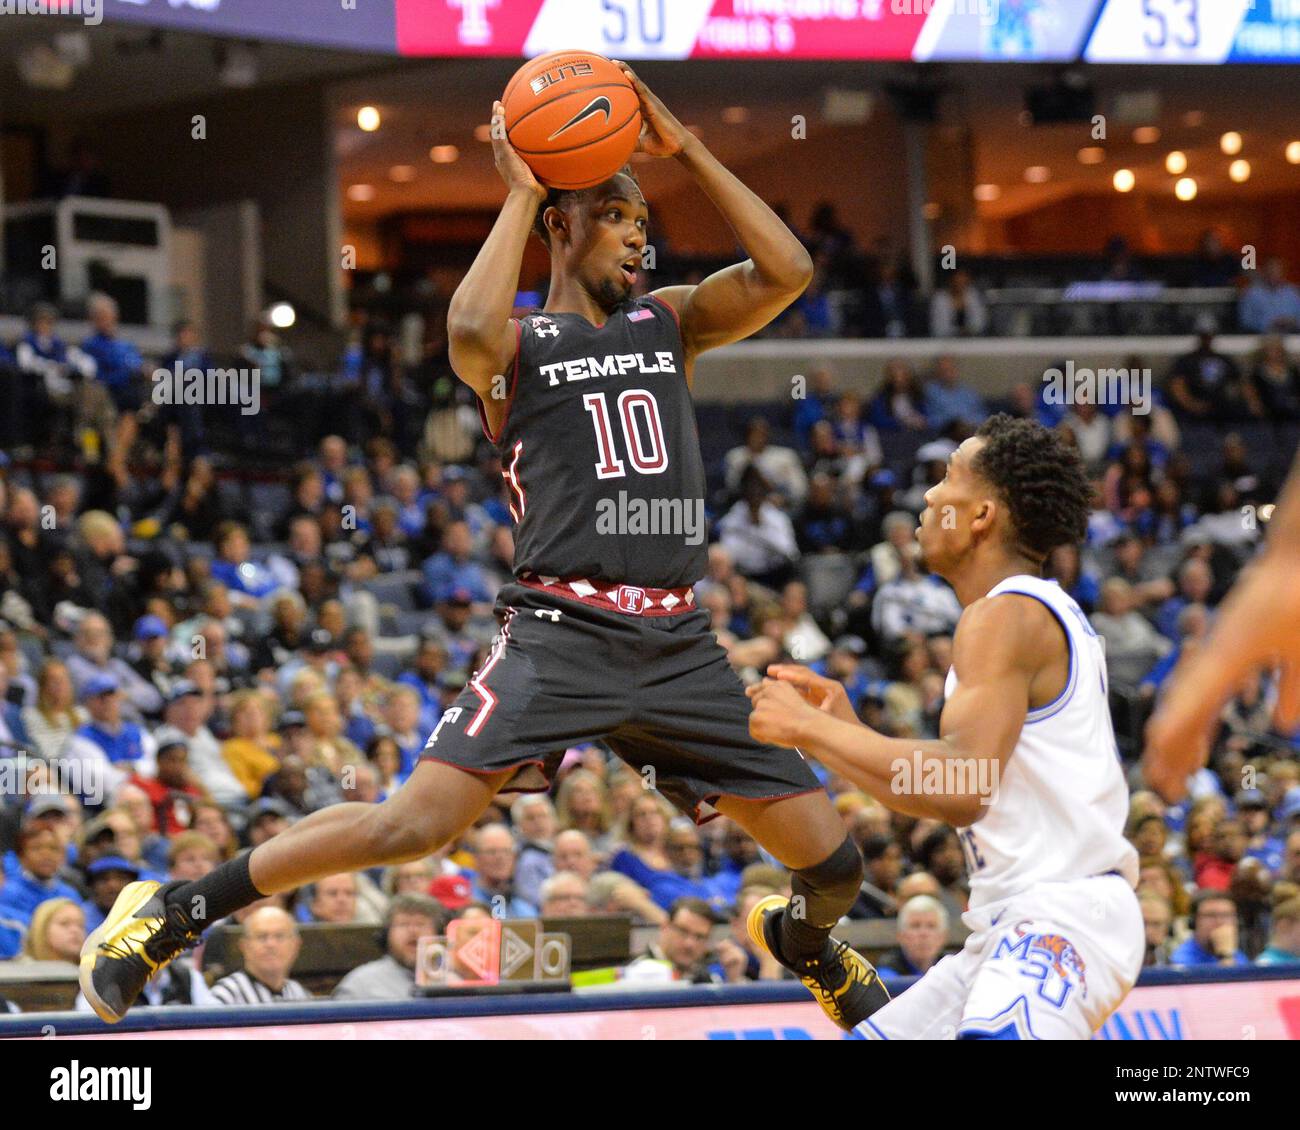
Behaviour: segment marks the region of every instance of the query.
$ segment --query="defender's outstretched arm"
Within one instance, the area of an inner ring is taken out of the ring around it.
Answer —
[[[1176,667],[1169,687],[1147,728],[1143,766],[1146,779],[1167,801],[1174,802],[1185,796],[1188,777],[1206,764],[1216,722],[1225,703],[1238,691],[1247,677],[1275,667],[1282,672],[1274,721],[1281,731],[1291,731],[1300,721],[1300,460],[1298,456],[1276,508],[1264,554],[1244,572],[1218,613],[1213,629],[1196,651]]]
[[[954,666],[960,684],[943,709],[938,740],[898,739],[883,736],[846,715],[847,700],[833,682],[800,667],[782,666],[770,668],[771,678],[747,690],[755,706],[749,725],[756,739],[799,748],[846,777],[894,811],[965,827],[980,820],[993,796],[980,786],[991,782],[993,791],[1018,739],[1029,706],[1031,681],[1048,658],[1045,640],[1054,642],[1052,615],[1036,603],[1012,595],[974,602],[963,616],[954,639]],[[949,792],[930,792],[919,784],[935,777],[941,782],[960,781],[966,787]],[[961,774],[951,773],[944,762],[963,760]]]

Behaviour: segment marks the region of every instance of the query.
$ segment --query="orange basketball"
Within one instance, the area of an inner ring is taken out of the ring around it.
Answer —
[[[502,96],[507,139],[543,184],[560,189],[580,189],[594,186],[608,179],[627,162],[635,147],[642,126],[637,93],[623,72],[606,58],[586,51],[553,52],[530,60],[515,73]]]

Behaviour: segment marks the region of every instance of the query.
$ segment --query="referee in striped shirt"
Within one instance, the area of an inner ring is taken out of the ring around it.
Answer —
[[[244,932],[239,942],[245,968],[219,979],[210,990],[222,1005],[253,1005],[313,999],[302,985],[288,976],[302,948],[297,925],[292,916],[278,907],[268,906],[255,911],[244,922]]]

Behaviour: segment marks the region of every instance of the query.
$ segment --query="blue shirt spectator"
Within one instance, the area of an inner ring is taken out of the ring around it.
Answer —
[[[1239,319],[1242,329],[1255,333],[1283,331],[1292,332],[1300,327],[1300,290],[1285,280],[1285,269],[1281,259],[1273,258],[1265,264],[1263,276],[1253,283],[1241,298],[1239,306]]]
[[[932,428],[941,431],[955,421],[962,421],[974,426],[983,421],[988,414],[987,406],[975,390],[960,381],[956,361],[950,356],[944,356],[937,361],[934,378],[925,385],[926,416]]]

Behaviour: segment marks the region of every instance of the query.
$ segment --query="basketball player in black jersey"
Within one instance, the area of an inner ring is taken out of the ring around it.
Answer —
[[[567,746],[602,739],[655,788],[699,822],[722,812],[792,870],[792,900],[773,899],[758,940],[802,980],[834,1022],[849,1030],[889,999],[870,965],[829,933],[856,898],[863,874],[861,856],[800,753],[758,743],[748,733],[749,704],[690,589],[705,574],[704,478],[689,387],[699,353],[747,337],[772,320],[804,291],[813,269],[808,254],[777,216],[735,177],[625,68],[642,101],[642,152],[679,161],[712,200],[751,257],[692,286],[674,286],[632,297],[647,238],[648,209],[635,178],[626,170],[592,190],[547,193],[503,137],[501,103],[494,105],[494,156],[509,193],[492,231],[452,300],[448,321],[452,366],[478,395],[484,431],[500,450],[517,532],[514,581],[504,586],[496,604],[502,626],[488,657],[432,734],[420,763],[404,786],[384,804],[339,803],[315,814],[195,883],[132,883],[83,951],[81,986],[101,1018],[119,1020],[151,974],[197,938],[204,927],[249,902],[332,874],[421,858],[464,833],[498,792],[547,790]],[[535,229],[551,253],[551,284],[545,310],[515,321],[511,316],[525,244]]]

